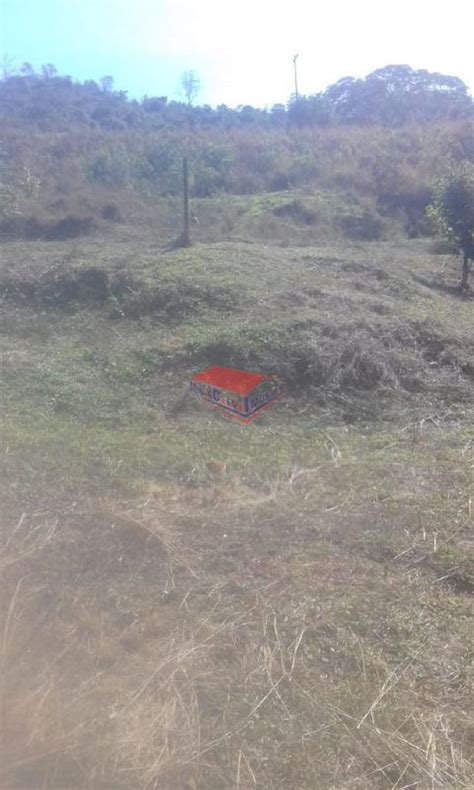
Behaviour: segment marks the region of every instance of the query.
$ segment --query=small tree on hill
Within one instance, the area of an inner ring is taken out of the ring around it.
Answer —
[[[13,59],[9,55],[5,54],[3,57],[0,67],[0,73],[2,81],[6,81],[10,78],[15,75],[15,63]]]
[[[181,82],[188,106],[191,107],[199,92],[201,83],[198,76],[194,70],[188,70],[183,73]]]
[[[465,162],[459,165],[452,166],[446,176],[438,180],[434,187],[432,204],[427,208],[427,213],[438,233],[444,237],[462,257],[462,266],[461,289],[468,290],[468,281],[470,265],[470,261],[474,260],[474,163]]]
[[[106,75],[100,79],[100,84],[102,89],[104,93],[111,93],[113,90],[114,82],[114,78],[110,75]]]

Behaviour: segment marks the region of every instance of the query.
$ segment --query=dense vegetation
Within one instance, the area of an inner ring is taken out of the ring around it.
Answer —
[[[291,217],[318,237],[323,227],[363,238],[382,238],[393,223],[413,237],[430,231],[424,212],[431,199],[434,179],[442,176],[448,163],[474,161],[474,104],[461,80],[397,65],[380,69],[363,80],[343,79],[319,95],[292,97],[286,107],[279,105],[270,109],[193,107],[191,103],[168,101],[166,97],[145,97],[142,102],[128,100],[124,91],[114,91],[112,77],[80,83],[56,74],[53,66],[45,66],[38,74],[26,63],[20,74],[6,73],[0,85],[0,118],[3,128],[0,143],[0,234],[33,239],[79,235],[94,229],[97,221],[129,221],[140,224],[152,222],[173,235],[176,230],[165,217],[180,210],[160,201],[181,195],[182,151],[188,152],[191,168],[191,196],[198,199],[222,195],[251,195],[301,190],[306,199],[274,206],[280,219]],[[351,208],[330,219],[307,196],[329,192],[340,197]],[[223,231],[237,226],[238,211],[222,202],[217,212]],[[201,205],[195,210],[205,218],[207,210]]]

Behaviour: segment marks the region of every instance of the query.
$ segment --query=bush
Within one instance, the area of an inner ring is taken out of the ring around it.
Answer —
[[[75,238],[80,236],[89,234],[98,227],[93,217],[85,217],[83,218],[70,215],[49,226],[44,238],[48,241],[51,240],[57,240]]]
[[[290,179],[288,174],[283,172],[278,172],[270,179],[270,189],[273,191],[286,191],[290,189],[291,185]]]
[[[12,239],[22,239],[28,241],[42,240],[47,241],[52,241],[70,239],[89,234],[97,228],[97,224],[93,217],[79,217],[70,215],[56,221],[44,221],[35,217],[11,216],[0,221],[0,235]]]
[[[349,215],[338,218],[338,224],[346,237],[353,240],[368,241],[375,241],[380,239],[382,235],[383,224],[380,218],[368,211],[360,215]]]
[[[182,185],[182,156],[176,145],[171,142],[164,141],[146,148],[143,156],[138,159],[135,166],[135,177],[139,180],[143,179],[155,186],[158,192],[163,195],[177,195],[181,193]]]
[[[110,203],[105,205],[102,209],[101,213],[101,217],[105,220],[110,222],[119,223],[123,222],[123,218],[120,210],[118,206],[114,203]]]
[[[258,193],[264,191],[264,183],[261,177],[260,177],[255,173],[240,173],[234,176],[232,180],[232,190],[237,194],[245,195]]]
[[[433,203],[427,208],[427,213],[437,232],[457,250],[463,257],[463,263],[461,285],[463,289],[468,289],[469,261],[474,259],[474,164],[465,162],[460,165],[453,165],[444,177],[436,182],[433,191]]]
[[[290,184],[295,187],[305,185],[314,182],[317,178],[319,174],[319,169],[314,156],[308,156],[299,156],[293,157],[289,168],[288,177]]]
[[[278,217],[287,218],[306,225],[314,225],[317,219],[317,215],[315,211],[306,207],[301,200],[297,199],[277,207],[273,210],[273,214]]]
[[[106,300],[109,294],[109,279],[107,273],[95,267],[88,267],[76,270],[56,272],[42,279],[12,278],[2,282],[2,290],[4,295],[15,300],[55,307],[63,307],[75,302],[102,302]]]
[[[214,168],[213,168],[200,163],[193,169],[192,188],[192,194],[196,197],[209,197],[222,190],[224,184],[222,175]]]
[[[128,183],[129,175],[127,164],[122,156],[114,156],[106,153],[98,156],[89,166],[87,170],[89,180],[112,188],[122,187]]]

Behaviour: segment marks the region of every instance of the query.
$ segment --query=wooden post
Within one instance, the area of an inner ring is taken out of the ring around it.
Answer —
[[[465,251],[463,257],[462,274],[461,285],[461,289],[467,291],[469,287],[468,285],[469,271],[469,259],[468,255]]]
[[[183,224],[182,245],[187,247],[191,245],[190,234],[189,202],[189,182],[188,159],[186,154],[183,158],[183,206],[184,210],[183,219]]]

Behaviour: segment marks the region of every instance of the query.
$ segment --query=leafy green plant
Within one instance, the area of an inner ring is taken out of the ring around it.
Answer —
[[[461,284],[461,289],[467,290],[470,264],[474,257],[474,164],[467,162],[451,166],[446,175],[436,182],[433,192],[433,200],[427,210],[428,215],[438,233],[448,241],[463,258]]]

